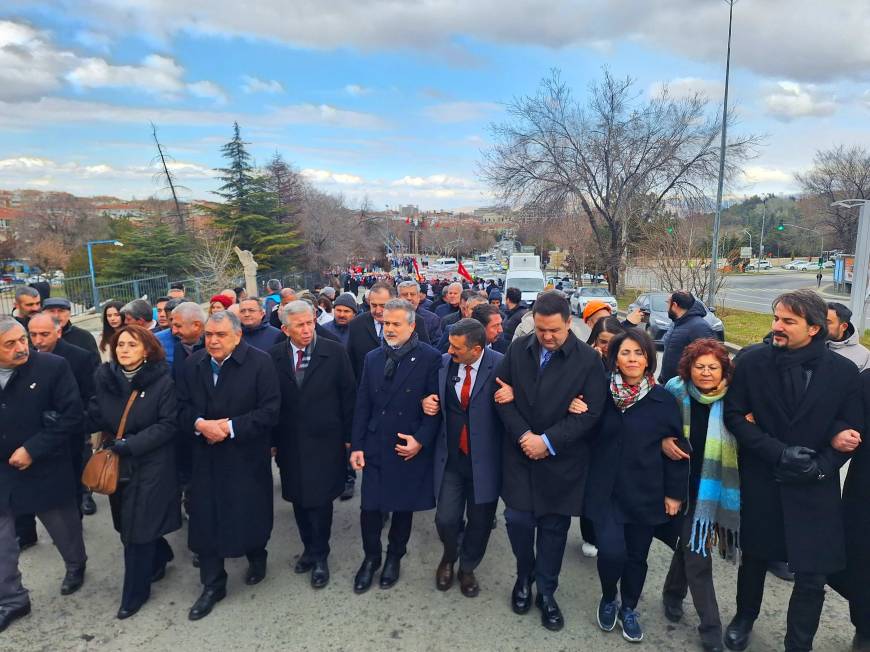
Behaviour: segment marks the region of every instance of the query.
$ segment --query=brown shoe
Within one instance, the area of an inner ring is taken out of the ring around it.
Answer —
[[[479,592],[479,586],[473,572],[463,572],[461,569],[458,573],[458,578],[460,585],[460,589],[463,595],[470,598],[476,597]]]
[[[436,571],[436,586],[439,591],[447,591],[452,586],[454,578],[454,562],[448,560],[442,557],[440,562]]]

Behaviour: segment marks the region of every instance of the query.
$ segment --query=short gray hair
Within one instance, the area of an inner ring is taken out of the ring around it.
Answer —
[[[18,301],[22,296],[35,297],[41,296],[39,292],[35,288],[28,286],[19,286],[15,291],[15,300]]]
[[[150,322],[154,320],[152,307],[149,302],[143,299],[136,299],[125,304],[120,311],[123,316],[128,314],[135,319],[140,319],[146,322]]]
[[[397,287],[400,291],[403,288],[409,288],[413,287],[418,293],[420,290],[420,285],[415,281],[411,280],[407,280],[399,283]]]
[[[414,307],[410,302],[404,299],[396,298],[387,301],[384,307],[384,311],[397,310],[401,310],[405,311],[408,324],[412,324],[415,323],[416,315]]]
[[[282,289],[282,285],[279,279],[269,279],[266,284],[267,289],[273,292],[277,292]]]
[[[191,301],[184,301],[174,308],[172,312],[173,316],[179,316],[184,323],[198,322],[205,324],[207,319],[204,309],[198,304]]]
[[[307,312],[313,316],[315,315],[315,311],[312,305],[307,301],[301,299],[297,299],[286,304],[279,309],[279,317],[283,325],[289,325],[289,319],[291,315],[302,314]]]
[[[229,322],[233,330],[237,333],[242,333],[242,326],[238,316],[234,313],[228,310],[214,312],[207,320],[217,323],[221,323],[225,321]]]
[[[23,328],[23,327],[14,317],[8,316],[0,316],[0,335],[4,334],[16,326]]]
[[[466,310],[470,306],[481,304],[488,304],[488,299],[484,297],[479,294],[475,293],[472,297],[469,297],[466,301]]]

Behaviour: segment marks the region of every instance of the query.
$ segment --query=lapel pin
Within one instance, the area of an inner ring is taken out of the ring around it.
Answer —
[[[37,387],[37,383],[34,382],[28,387],[32,390],[36,388]]]
[[[142,391],[139,396],[141,398],[145,398],[145,393],[146,392]]]
[[[413,357],[412,357],[411,360],[411,362],[413,362],[417,359]]]

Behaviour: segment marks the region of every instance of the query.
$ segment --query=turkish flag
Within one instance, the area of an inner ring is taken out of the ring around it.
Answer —
[[[459,261],[457,270],[458,274],[464,278],[469,282],[473,282],[473,278],[464,266],[461,261]]]
[[[414,268],[417,282],[420,283],[424,280],[420,273],[417,260],[416,258],[412,258],[413,268]]]

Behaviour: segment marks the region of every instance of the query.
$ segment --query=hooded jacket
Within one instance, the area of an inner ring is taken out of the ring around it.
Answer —
[[[673,377],[677,375],[679,361],[686,346],[698,339],[707,338],[715,338],[713,330],[705,320],[706,310],[701,302],[695,301],[680,318],[674,321],[665,341],[661,369],[658,382],[664,384]]]
[[[860,338],[853,325],[850,323],[844,339],[838,341],[828,340],[827,345],[830,350],[852,361],[858,368],[860,372],[870,368],[870,350],[860,344]]]

